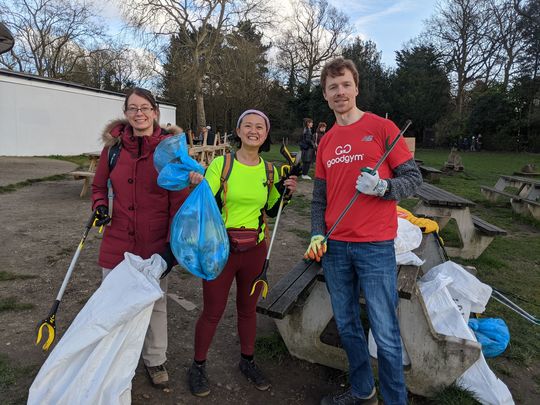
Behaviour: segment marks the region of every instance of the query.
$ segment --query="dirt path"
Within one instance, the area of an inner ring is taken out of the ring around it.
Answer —
[[[15,297],[20,304],[33,304],[33,309],[0,312],[0,355],[5,355],[16,370],[13,376],[14,383],[4,389],[0,380],[1,404],[24,403],[30,384],[47,356],[34,343],[36,325],[48,312],[67,269],[90,212],[90,200],[78,198],[82,182],[71,180],[37,183],[10,193],[0,194],[0,216],[3,230],[0,234],[0,270],[34,278],[0,282],[0,297]],[[200,280],[184,272],[175,271],[169,277],[169,340],[168,367],[171,379],[171,389],[167,392],[153,389],[141,365],[137,368],[132,394],[133,404],[318,404],[321,396],[347,381],[341,372],[295,359],[285,354],[281,360],[259,358],[258,362],[274,385],[270,392],[259,392],[247,383],[238,370],[239,350],[233,288],[228,307],[219,327],[209,354],[208,369],[211,382],[211,396],[199,400],[189,393],[185,374],[193,356],[193,332],[195,322],[201,310],[202,298]],[[309,200],[312,182],[299,182],[299,198],[284,212],[271,261],[269,279],[271,286],[299,260],[305,247],[309,228]],[[65,294],[58,315],[58,340],[90,296],[100,284],[101,272],[96,262],[100,240],[98,233],[92,230]],[[277,334],[273,321],[265,316],[258,316],[258,337]],[[505,380],[516,394],[522,392],[522,379],[513,377]],[[196,308],[189,311],[177,302],[180,298],[195,304]],[[522,397],[521,404],[533,404],[539,397],[534,395]],[[415,398],[414,404],[426,403],[421,399]]]
[[[90,200],[78,198],[81,185],[80,181],[65,180],[61,181],[38,183],[11,193],[0,194],[0,214],[3,230],[0,234],[0,263],[2,271],[36,278],[0,282],[0,297],[15,297],[20,304],[34,304],[30,310],[0,312],[1,331],[0,352],[8,356],[10,363],[22,371],[17,374],[16,384],[10,387],[3,399],[9,402],[24,402],[30,383],[47,356],[34,343],[36,325],[48,312],[67,269],[90,212]],[[323,367],[296,360],[287,356],[280,362],[262,359],[258,361],[274,385],[272,391],[260,393],[248,384],[238,370],[239,350],[233,288],[227,310],[221,322],[209,354],[208,369],[211,381],[212,394],[203,400],[195,399],[189,392],[186,380],[186,372],[193,355],[193,328],[201,309],[202,299],[200,280],[184,272],[175,271],[169,277],[169,293],[194,303],[197,307],[189,312],[173,299],[168,299],[169,319],[169,340],[168,367],[171,379],[171,390],[167,392],[153,389],[141,365],[137,369],[132,395],[134,404],[188,404],[207,403],[254,404],[263,403],[316,404],[323,393],[332,389],[335,378],[340,379],[340,373]],[[100,240],[99,235],[92,230],[62,301],[57,320],[58,340],[100,282],[100,269],[96,262]],[[295,215],[292,209],[284,211],[269,273],[269,280],[272,285],[301,257],[306,242],[299,236],[308,231],[307,210],[303,207],[304,215]],[[258,336],[270,336],[277,332],[273,321],[267,317],[258,316]],[[311,184],[305,182],[300,185],[300,193],[309,194]]]

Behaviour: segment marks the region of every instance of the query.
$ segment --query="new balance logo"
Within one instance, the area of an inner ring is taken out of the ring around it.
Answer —
[[[373,139],[373,135],[367,135],[363,137],[362,140],[364,142],[371,142]]]

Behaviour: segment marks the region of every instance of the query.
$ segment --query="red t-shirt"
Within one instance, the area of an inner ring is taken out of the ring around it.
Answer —
[[[357,122],[346,126],[334,125],[327,133],[319,145],[316,161],[315,177],[326,181],[327,206],[325,213],[326,230],[329,230],[356,192],[356,181],[362,168],[367,167],[373,168],[385,151],[385,144],[393,141],[399,130],[393,122],[366,111]],[[395,239],[397,230],[396,201],[361,194],[333,232],[330,239],[354,242],[372,242]],[[413,158],[405,142],[402,137],[378,170],[381,179],[393,178],[392,169]]]

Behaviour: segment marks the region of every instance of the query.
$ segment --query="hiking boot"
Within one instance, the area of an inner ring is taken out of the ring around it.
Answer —
[[[163,364],[158,366],[145,366],[147,372],[151,381],[152,385],[158,388],[168,388],[169,377],[166,369]]]
[[[252,382],[258,390],[263,391],[267,390],[272,386],[269,382],[265,377],[262,372],[254,362],[253,360],[249,360],[241,358],[239,365],[240,371],[247,377],[248,381]]]
[[[194,362],[193,363],[188,372],[188,381],[190,390],[192,394],[199,397],[203,397],[208,396],[210,392],[209,383],[206,370],[205,363],[200,365]]]
[[[320,404],[323,405],[378,405],[377,393],[374,387],[372,393],[366,398],[360,398],[353,395],[351,389],[348,390],[341,394],[332,394],[325,397],[321,400]]]
[[[305,180],[312,180],[312,178],[308,175],[302,175],[301,178]]]

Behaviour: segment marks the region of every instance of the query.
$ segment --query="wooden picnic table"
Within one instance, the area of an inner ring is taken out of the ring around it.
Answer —
[[[222,144],[220,145],[202,145],[200,146],[196,145],[188,147],[188,154],[206,168],[214,158],[218,156],[221,156],[230,151],[230,144]]]
[[[230,144],[222,144],[220,145],[204,145],[198,146],[194,145],[188,147],[188,154],[206,168],[212,160],[217,156],[223,155],[230,150]],[[94,152],[82,153],[89,159],[89,166],[87,171],[77,171],[71,172],[75,179],[84,179],[84,183],[80,195],[81,198],[85,196],[89,190],[95,174],[101,153],[98,151]]]
[[[434,266],[449,259],[435,234],[424,234],[422,244],[413,252],[426,261],[421,267],[401,265],[398,269],[398,290],[399,296],[398,315],[403,343],[410,359],[410,365],[405,372],[405,376],[408,389],[415,394],[426,396],[432,395],[443,387],[450,385],[480,357],[481,347],[477,342],[439,334],[435,332],[421,294],[417,285],[417,278]],[[343,370],[348,370],[348,362],[338,335],[323,270],[317,261],[310,268],[301,260],[275,284],[271,286],[266,299],[258,302],[257,311],[274,319],[276,325],[291,355],[304,360]]]
[[[80,195],[81,198],[85,196],[90,188],[91,182],[93,181],[101,153],[99,151],[93,152],[83,153],[83,155],[87,157],[89,161],[89,166],[87,171],[74,171],[70,173],[76,180],[83,179],[84,181],[82,189]]]
[[[532,215],[535,219],[540,219],[540,180],[528,177],[503,175],[501,174],[494,187],[481,186],[482,193],[490,202],[495,202],[502,198],[509,199],[512,209],[519,214],[528,215]]]
[[[434,218],[437,222],[440,228],[443,229],[452,217],[456,222],[459,234],[463,247],[447,247],[446,250],[452,256],[457,256],[468,259],[479,257],[497,235],[506,235],[506,231],[471,214],[470,207],[476,206],[474,202],[427,183],[423,183],[417,190],[416,195],[420,200],[414,210],[415,214]]]

